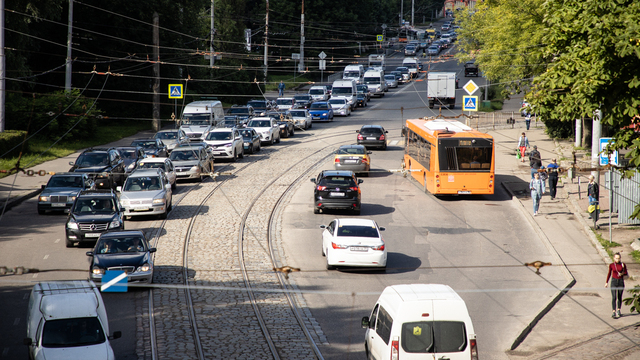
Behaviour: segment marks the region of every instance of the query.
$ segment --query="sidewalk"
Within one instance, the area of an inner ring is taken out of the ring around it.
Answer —
[[[607,273],[607,265],[610,261],[606,252],[598,242],[588,225],[593,225],[586,212],[586,181],[582,180],[581,195],[582,199],[578,199],[577,179],[572,184],[565,174],[561,175],[556,199],[551,201],[547,191],[541,200],[540,215],[533,218],[532,203],[529,192],[530,169],[527,162],[522,163],[515,158],[518,136],[525,130],[532,146],[537,145],[546,167],[552,158],[557,158],[561,166],[568,166],[565,151],[571,152],[574,148],[548,138],[541,123],[526,132],[523,119],[517,119],[516,128],[490,131],[496,142],[496,173],[501,174],[497,178],[519,203],[522,213],[515,216],[524,216],[544,242],[548,242],[551,251],[556,252],[559,263],[553,263],[554,266],[566,266],[569,276],[575,278],[575,284],[563,295],[560,290],[557,297],[540,310],[539,320],[531,323],[530,333],[523,332],[520,344],[517,340],[512,350],[506,352],[513,359],[540,359],[545,358],[582,359],[605,358],[616,354],[616,358],[640,358],[640,333],[633,325],[640,321],[638,314],[631,315],[627,306],[622,307],[623,317],[615,320],[611,318],[611,291],[603,287]],[[640,270],[625,250],[622,261],[629,265],[632,279],[626,281],[626,289],[631,288],[639,282],[633,278]],[[604,212],[599,221],[600,227],[608,226],[608,214]],[[608,203],[606,192],[601,184],[601,204]],[[633,235],[633,231],[619,229],[617,231]],[[616,241],[621,235],[614,233]],[[603,236],[608,239],[608,229]],[[545,276],[543,267],[540,275]],[[589,174],[581,174],[584,178]]]
[[[7,204],[6,212],[11,208],[32,197],[36,196],[40,193],[42,185],[46,185],[51,175],[40,176],[36,174],[39,170],[44,170],[47,172],[65,172],[69,170],[71,166],[68,162],[74,162],[82,151],[82,149],[77,152],[69,155],[65,157],[45,162],[30,169],[35,171],[36,175],[30,176],[23,173],[18,173],[17,178],[15,174],[0,179],[0,213],[2,213],[2,208]],[[128,146],[133,139],[153,137],[154,132],[150,129],[105,145],[96,147]]]

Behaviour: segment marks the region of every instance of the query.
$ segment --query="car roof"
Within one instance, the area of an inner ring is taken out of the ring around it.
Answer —
[[[271,117],[263,116],[261,117],[255,117],[251,119],[251,121],[256,120],[269,120],[269,122],[272,118]]]
[[[87,173],[69,172],[57,172],[52,175],[53,176],[69,176],[84,177],[89,175]]]
[[[140,160],[140,163],[161,163],[161,162],[163,163],[169,158],[165,157],[153,157],[151,158],[145,158]]]
[[[196,150],[201,149],[204,147],[200,145],[196,145],[198,146],[188,146],[178,147],[173,150],[174,151],[179,150],[177,151],[190,150]],[[205,144],[204,142],[203,144]]]
[[[129,230],[125,231],[113,231],[107,232],[102,234],[100,238],[102,239],[107,238],[114,238],[118,237],[127,236],[138,235],[143,237],[144,239],[144,235],[143,231],[137,230]]]
[[[344,225],[371,226],[375,226],[375,221],[371,219],[353,218],[338,218],[333,220],[337,221],[340,225]]]
[[[364,125],[360,128],[362,129],[371,128],[376,128],[383,129],[383,126],[379,125]]]
[[[136,177],[151,176],[160,175],[162,171],[162,169],[136,169],[128,176],[131,177]]]
[[[162,130],[157,131],[157,133],[166,132],[176,132],[182,129],[164,129]]]
[[[340,149],[355,148],[360,148],[365,149],[365,147],[364,145],[360,145],[352,144],[350,145],[342,145],[338,148]]]
[[[210,132],[230,132],[234,130],[230,128],[229,128],[215,128],[209,131]]]

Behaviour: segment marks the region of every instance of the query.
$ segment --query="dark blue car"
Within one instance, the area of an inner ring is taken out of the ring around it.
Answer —
[[[327,102],[315,102],[310,105],[309,112],[313,121],[333,121],[334,115],[331,105]]]

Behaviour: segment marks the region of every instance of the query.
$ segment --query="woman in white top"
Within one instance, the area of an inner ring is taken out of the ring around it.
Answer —
[[[525,162],[525,154],[526,148],[530,147],[528,139],[525,134],[524,132],[523,132],[518,141],[518,147],[520,151],[521,157],[521,162]]]

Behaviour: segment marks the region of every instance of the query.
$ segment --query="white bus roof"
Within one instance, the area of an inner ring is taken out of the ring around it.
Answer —
[[[434,120],[427,121],[423,124],[425,128],[432,131],[443,130],[456,132],[470,131],[474,129],[458,121],[453,120],[437,119]]]

